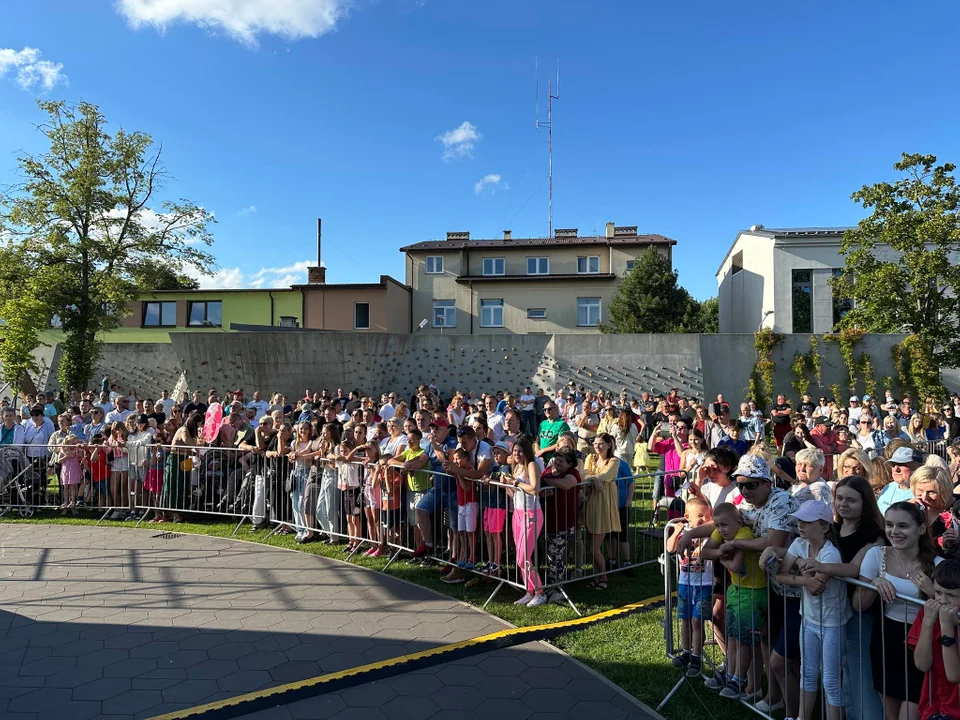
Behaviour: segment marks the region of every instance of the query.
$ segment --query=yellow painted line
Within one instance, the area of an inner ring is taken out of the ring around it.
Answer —
[[[154,717],[149,720],[182,720],[255,700],[262,700],[294,691],[360,675],[377,670],[393,667],[496,640],[527,634],[534,634],[547,630],[573,630],[622,615],[628,614],[663,601],[665,597],[662,595],[592,615],[561,622],[507,629],[482,636],[344,670],[289,683]]]

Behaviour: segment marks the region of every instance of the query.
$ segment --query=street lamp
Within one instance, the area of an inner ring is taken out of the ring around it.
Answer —
[[[758,332],[763,329],[764,321],[775,312],[772,310],[767,310],[764,314],[758,326]]]

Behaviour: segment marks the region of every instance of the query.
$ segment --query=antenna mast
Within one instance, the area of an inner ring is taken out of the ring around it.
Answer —
[[[556,95],[554,93],[550,79],[548,77],[548,118],[546,122],[542,122],[539,118],[539,81],[538,60],[537,56],[535,67],[536,81],[536,127],[538,131],[542,128],[548,129],[548,182],[549,188],[548,199],[548,237],[553,237],[553,177],[552,154],[552,101],[559,98],[559,59],[556,65]]]

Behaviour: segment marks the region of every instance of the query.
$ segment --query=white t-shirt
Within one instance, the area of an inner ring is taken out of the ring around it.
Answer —
[[[852,407],[848,409],[848,421],[850,425],[856,425],[862,413],[862,407]]]
[[[383,422],[385,422],[393,418],[395,413],[395,408],[391,404],[387,403],[379,409],[379,414]]]
[[[703,547],[706,543],[706,538],[694,542],[695,546],[691,557],[685,556],[680,557],[679,566],[680,570],[678,584],[683,585],[708,587],[712,586],[714,580],[713,565],[711,560],[703,561],[700,556]],[[683,522],[685,526],[689,527],[689,523]]]
[[[533,394],[524,394],[519,397],[522,412],[523,411],[530,411],[534,410],[534,405],[536,398]]]
[[[133,414],[133,411],[128,409],[123,411],[115,410],[106,414],[105,421],[109,424],[116,422],[125,422],[128,417]]]
[[[487,424],[493,435],[493,442],[495,443],[501,440],[505,433],[505,419],[503,415],[499,413],[494,413],[487,416]]]
[[[922,603],[913,603],[898,599],[893,602],[884,604],[884,616],[898,622],[914,623]],[[880,547],[871,547],[865,555],[860,568],[860,579],[869,582],[880,576],[883,562],[883,554],[886,548]],[[884,578],[892,583],[897,593],[909,597],[920,599],[919,589],[912,581],[894,576],[888,572],[883,574]],[[937,557],[934,560],[935,565],[941,562],[943,558]],[[879,598],[874,602],[880,602]]]
[[[719,504],[728,502],[736,504],[742,497],[735,482],[731,481],[730,484],[724,487],[709,480],[700,487],[701,493],[706,501],[714,508]]]
[[[98,407],[103,410],[104,414],[110,413],[114,408],[113,404],[109,402],[104,402],[98,403],[94,407]]]
[[[791,486],[790,492],[800,503],[812,499],[817,500],[829,505],[832,503],[831,488],[829,484],[821,479],[809,484],[799,483]]]
[[[821,595],[813,596],[807,589],[803,588],[801,607],[801,615],[807,622],[826,627],[839,627],[845,624],[850,617],[852,612],[847,591],[847,585],[840,579],[832,578],[827,581],[826,589]],[[827,539],[815,559],[822,563],[842,563],[843,561],[838,549]],[[810,544],[808,540],[796,538],[789,547],[787,552],[797,558],[809,558]]]
[[[252,401],[247,404],[247,409],[253,408],[256,412],[254,420],[258,422],[259,420],[270,408],[269,403],[261,399],[260,401]]]

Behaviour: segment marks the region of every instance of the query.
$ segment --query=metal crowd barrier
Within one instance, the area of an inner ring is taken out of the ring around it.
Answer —
[[[904,609],[903,620],[888,617],[908,606],[920,609],[924,600],[898,593],[889,607],[878,595],[869,609],[859,613],[850,602],[855,588],[874,590],[873,586],[857,579],[838,577],[831,580],[844,583],[839,605],[827,609],[820,603],[819,624],[805,619],[800,621],[798,653],[780,647],[771,629],[774,621],[784,627],[797,620],[785,606],[771,601],[777,599],[768,576],[766,599],[768,613],[760,628],[750,622],[757,617],[747,612],[747,628],[742,621],[745,613],[735,614],[737,622],[731,627],[723,594],[716,593],[730,585],[718,560],[713,565],[714,577],[724,578],[719,584],[702,582],[702,621],[697,626],[690,599],[696,600],[696,589],[680,588],[680,565],[677,554],[665,552],[663,566],[665,602],[663,627],[666,657],[681,671],[681,676],[656,709],[661,710],[685,683],[698,695],[723,689],[731,665],[727,651],[729,638],[751,636],[757,641],[736,659],[737,666],[748,665],[743,691],[727,698],[770,720],[781,717],[810,717],[800,710],[802,701],[818,704],[821,719],[873,720],[884,717],[883,696],[903,695],[918,700],[924,683],[930,677],[913,666],[913,654],[906,642],[912,623]],[[833,629],[823,624],[825,615],[831,608],[849,619]],[[702,644],[699,667],[682,652]],[[675,525],[682,521],[673,521],[664,528],[664,547]],[[691,617],[681,622],[678,611],[680,604]],[[815,662],[803,663],[803,655],[813,655]],[[772,617],[776,606],[783,608],[780,617]],[[872,666],[878,655],[882,661],[879,670]],[[781,691],[770,691],[775,682]],[[773,648],[784,655],[772,655]],[[909,717],[919,717],[915,710]]]

